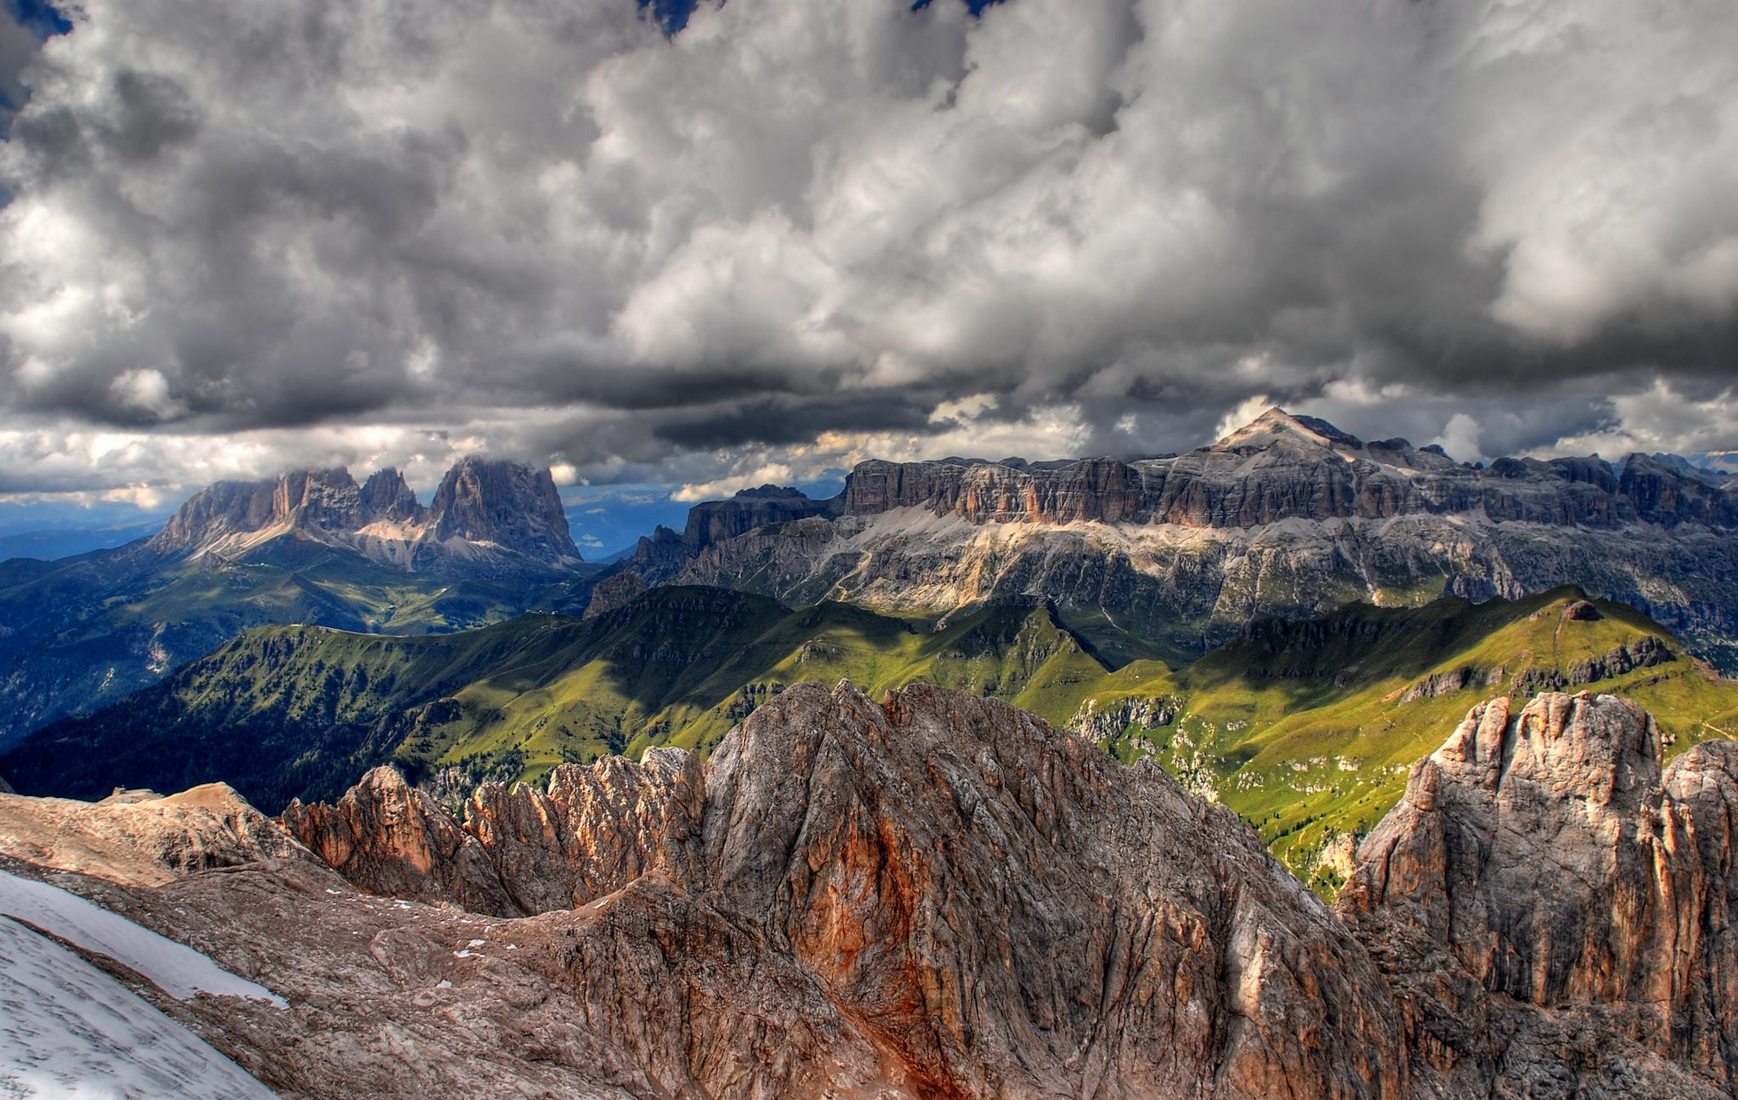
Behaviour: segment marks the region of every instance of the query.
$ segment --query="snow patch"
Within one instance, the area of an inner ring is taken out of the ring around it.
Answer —
[[[287,1001],[260,985],[227,972],[205,955],[151,931],[89,901],[56,887],[0,871],[0,915],[17,919],[92,952],[107,955],[145,977],[169,995],[187,1001],[199,993],[265,1000],[280,1008],[287,1008]]]
[[[71,1098],[82,1100],[158,1097],[176,1097],[191,1100],[270,1100],[273,1094],[204,1041],[114,979],[65,948],[6,918],[0,919],[0,1013],[0,1099]]]

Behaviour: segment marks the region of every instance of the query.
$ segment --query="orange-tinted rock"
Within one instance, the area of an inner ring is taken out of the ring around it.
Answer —
[[[148,791],[125,791],[97,803],[0,793],[0,855],[52,869],[81,873],[132,884],[157,885],[194,872],[272,859],[306,857],[286,833],[225,784],[209,784],[167,797]]]
[[[917,685],[877,705],[846,685],[832,692],[811,684],[790,688],[731,733],[705,768],[676,750],[557,771],[547,792],[486,786],[469,805],[464,826],[378,771],[334,808],[295,807],[285,823],[355,882],[375,891],[482,906],[489,912],[568,910],[597,915],[575,942],[571,981],[602,1005],[596,1019],[605,1039],[635,1051],[654,1081],[698,1081],[709,1095],[807,1096],[860,1085],[867,1065],[910,1096],[1405,1096],[1407,1055],[1391,1024],[1396,1010],[1368,956],[1323,907],[1264,853],[1256,836],[1231,814],[1192,798],[1155,767],[1125,768],[1085,742],[1003,704]],[[786,975],[769,989],[716,984],[716,974]],[[678,989],[700,1000],[665,1004]]]

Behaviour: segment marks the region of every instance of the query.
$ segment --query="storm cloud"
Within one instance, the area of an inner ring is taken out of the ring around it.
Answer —
[[[671,37],[627,0],[85,0],[23,72],[32,94],[0,151],[0,184],[15,197],[0,214],[0,448],[9,492],[190,481],[311,460],[427,462],[470,446],[572,465],[577,478],[722,485],[772,469],[802,476],[870,454],[1140,452],[1190,447],[1267,401],[1327,416],[1358,432],[1444,441],[1461,458],[1524,450],[1738,448],[1738,10],[1727,0],[1516,0],[1449,4],[1420,0],[1010,0],[973,17],[962,4],[869,0],[736,0],[703,7]]]

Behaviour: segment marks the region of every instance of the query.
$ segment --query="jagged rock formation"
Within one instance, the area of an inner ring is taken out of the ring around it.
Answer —
[[[468,807],[460,844],[449,843],[457,823],[378,772],[336,808],[293,807],[285,824],[357,881],[387,891],[408,881],[455,899],[510,895],[512,912],[594,913],[572,949],[571,976],[602,1009],[592,1017],[610,1041],[636,1050],[652,1079],[714,1095],[806,1095],[873,1087],[924,1096],[1060,1095],[1403,1096],[1408,1077],[1383,984],[1361,950],[1228,812],[1193,800],[1153,766],[1127,770],[1089,746],[1002,704],[921,686],[895,694],[881,707],[849,688],[795,685],[761,708],[726,740],[706,768],[677,750],[558,771],[547,792],[485,786]],[[702,973],[773,974],[778,983],[746,991],[696,987]],[[777,1054],[761,1045],[762,1027],[782,1037]],[[656,1035],[676,1020],[686,1020],[686,1035]],[[369,849],[359,835],[395,838]]]
[[[1546,692],[1557,692],[1622,676],[1638,669],[1655,667],[1677,661],[1679,657],[1664,640],[1655,635],[1646,635],[1631,642],[1617,646],[1607,652],[1574,662],[1565,669],[1523,668],[1513,677],[1511,695],[1524,698]],[[1510,671],[1501,666],[1481,667],[1470,665],[1423,678],[1392,697],[1393,701],[1404,703],[1440,696],[1475,686],[1495,687],[1503,684]],[[1588,609],[1597,617],[1598,612],[1591,603],[1583,601],[1569,609],[1573,618],[1585,620]]]
[[[1289,416],[1277,409],[1210,446],[1181,455],[1133,460],[866,462],[853,469],[840,496],[827,502],[780,496],[785,517],[758,498],[704,504],[681,537],[667,531],[643,541],[631,566],[653,584],[672,581],[743,587],[794,602],[841,597],[889,609],[942,610],[999,596],[1049,597],[1068,610],[1104,614],[1194,654],[1261,614],[1313,615],[1353,599],[1411,602],[1444,593],[1515,598],[1568,583],[1635,606],[1722,660],[1738,628],[1738,495],[1692,468],[1637,455],[1614,467],[1599,459],[1501,459],[1487,467],[1458,464],[1437,447],[1414,448],[1403,439],[1364,442],[1314,418]]]
[[[648,586],[639,574],[632,572],[622,572],[606,578],[594,587],[583,616],[588,619],[620,610],[628,606],[648,591]]]
[[[1481,706],[1413,776],[1405,801],[1369,836],[1335,914],[1283,873],[1239,820],[1186,794],[1150,763],[1130,768],[1006,705],[919,685],[875,704],[852,688],[788,687],[732,732],[708,764],[674,749],[558,770],[546,791],[486,784],[456,819],[389,770],[376,770],[335,806],[294,806],[283,822],[368,895],[303,854],[201,871],[182,866],[154,889],[64,874],[56,880],[287,998],[289,1009],[234,998],[152,999],[279,1093],[304,1096],[569,1095],[604,1097],[1102,1097],[1712,1097],[1733,1095],[1734,1027],[1731,852],[1738,805],[1738,745],[1710,742],[1661,773],[1659,734],[1646,714],[1614,697],[1545,695],[1516,713],[1503,700]],[[45,852],[53,815],[29,813],[12,841]]]
[[[119,791],[98,803],[18,796],[7,790],[0,793],[0,856],[42,866],[142,885],[157,885],[198,870],[295,857],[300,848],[274,824],[225,784],[210,784],[166,797],[147,791]]]
[[[398,470],[379,470],[359,486],[345,469],[291,472],[273,481],[216,483],[192,497],[146,546],[150,552],[167,557],[230,556],[287,535],[357,551],[377,562],[417,571],[437,571],[493,565],[499,568],[566,568],[580,562],[551,475],[520,464],[467,456],[446,473],[429,507],[422,507]]]
[[[1381,954],[1424,1052],[1459,1092],[1503,1095],[1729,1096],[1738,1084],[1738,1001],[1731,984],[1738,962],[1729,929],[1735,886],[1731,868],[1738,799],[1738,744],[1707,741],[1662,772],[1660,735],[1651,718],[1630,702],[1609,696],[1545,694],[1515,712],[1504,697],[1479,706],[1437,752],[1414,767],[1403,800],[1365,840],[1338,908]]]

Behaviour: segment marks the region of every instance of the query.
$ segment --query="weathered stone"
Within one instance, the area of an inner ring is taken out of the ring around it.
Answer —
[[[1229,813],[1191,798],[1156,767],[1125,768],[1079,739],[999,703],[916,685],[877,705],[852,689],[799,684],[775,697],[728,737],[703,771],[691,755],[665,749],[637,765],[618,760],[558,769],[547,792],[486,786],[468,806],[464,827],[377,772],[334,809],[295,807],[285,823],[366,889],[503,911],[500,895],[525,912],[597,908],[602,946],[582,937],[572,979],[627,1024],[605,1036],[636,1051],[654,1081],[698,1080],[709,1095],[805,1095],[852,1086],[863,1066],[880,1066],[903,1093],[955,1096],[1403,1096],[1407,1063],[1381,977],[1328,912],[1262,851],[1258,839]],[[789,991],[765,1000],[710,992],[705,1013],[662,1011],[634,1030],[693,967],[729,970],[752,958],[751,972],[791,974]],[[773,1063],[758,1045],[759,1025],[786,1036]]]
[[[0,855],[36,865],[142,885],[157,885],[196,871],[275,859],[308,857],[287,834],[225,784],[209,784],[164,798],[149,791],[120,791],[98,803],[50,798],[31,798],[0,791]]]
[[[194,495],[144,547],[147,554],[171,558],[230,553],[285,534],[353,549],[378,562],[418,571],[464,570],[474,574],[518,568],[565,568],[580,562],[551,474],[514,463],[466,456],[445,475],[429,507],[422,507],[398,470],[381,470],[359,487],[347,470],[295,471],[269,482],[219,482]]]
[[[284,823],[370,894],[361,894],[296,848],[282,860],[247,829],[213,830],[205,870],[138,876],[137,843],[122,830],[85,830],[117,885],[66,874],[57,880],[275,990],[291,1008],[210,998],[162,1004],[275,1090],[301,1096],[541,1095],[655,1098],[792,1097],[1429,1097],[1694,1098],[1732,1095],[1738,1032],[1732,850],[1738,823],[1738,744],[1704,743],[1661,774],[1658,729],[1634,704],[1610,697],[1546,695],[1517,710],[1505,698],[1480,706],[1412,776],[1404,800],[1365,841],[1334,914],[1288,876],[1231,813],[1190,797],[1151,763],[1127,768],[1078,738],[1000,703],[918,684],[876,704],[851,688],[798,684],[778,693],[728,736],[707,765],[676,749],[556,770],[546,791],[486,784],[457,819],[387,769],[377,769],[335,806],[293,806]],[[18,802],[10,844],[44,863],[67,811],[37,799]],[[125,795],[85,816],[174,801]]]
[[[1729,976],[1738,965],[1726,928],[1731,884],[1731,825],[1738,810],[1738,744],[1712,743],[1697,747],[1662,776],[1660,735],[1651,717],[1626,699],[1546,693],[1516,712],[1505,697],[1477,706],[1441,749],[1414,767],[1404,798],[1364,842],[1338,907],[1368,943],[1385,945],[1384,963],[1436,1063],[1455,1080],[1497,1081],[1500,1094],[1597,1096],[1711,1094],[1733,1088],[1736,1041]],[[1567,1073],[1573,1092],[1545,1087]]]
[[[865,462],[853,469],[839,498],[814,502],[791,491],[700,505],[682,536],[668,530],[642,542],[630,566],[648,581],[739,587],[799,604],[832,597],[894,610],[942,611],[999,597],[1049,598],[1066,611],[1106,612],[1135,632],[1194,652],[1222,641],[1259,615],[1314,616],[1352,600],[1417,600],[1441,594],[1515,599],[1567,584],[1634,606],[1685,636],[1706,656],[1738,668],[1728,640],[1738,632],[1738,496],[1685,469],[1633,455],[1618,473],[1601,459],[1499,460],[1487,468],[1458,464],[1434,447],[1413,448],[1402,439],[1367,444],[1320,421],[1272,410],[1220,442],[1181,455],[1131,460]],[[791,517],[782,521],[768,506],[775,499]]]

